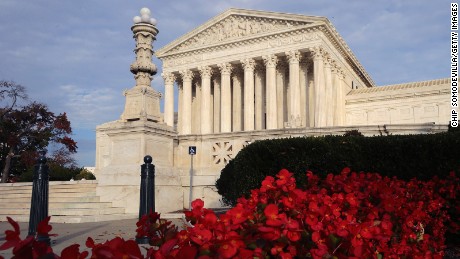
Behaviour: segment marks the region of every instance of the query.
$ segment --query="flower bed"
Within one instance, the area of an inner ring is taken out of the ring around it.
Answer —
[[[436,178],[426,182],[412,180],[407,182],[393,178],[382,177],[374,173],[353,173],[347,168],[339,175],[328,175],[326,179],[322,179],[310,172],[307,173],[308,184],[298,189],[291,173],[286,170],[281,170],[276,177],[267,176],[259,189],[252,190],[249,198],[239,198],[237,205],[219,217],[212,211],[205,208],[202,200],[195,200],[192,204],[192,210],[183,212],[193,226],[180,231],[168,221],[164,220],[156,213],[144,216],[137,224],[137,237],[150,237],[152,247],[147,251],[147,258],[411,258],[442,258],[444,253],[446,229],[458,233],[458,217],[451,220],[448,212],[458,216],[458,206],[459,178],[452,173],[449,179],[441,180]],[[141,258],[142,254],[134,241],[116,238],[103,244],[96,244],[89,238],[86,244],[91,250],[93,258],[107,258],[114,257]],[[9,219],[15,230],[6,232],[6,242],[0,248],[5,250],[14,246],[13,254],[41,255],[52,252],[51,248],[36,241],[32,238],[20,239],[17,224]],[[87,258],[88,252],[79,252],[78,245],[74,245],[62,251],[61,258]],[[39,233],[46,236],[51,228],[47,221],[39,226]]]

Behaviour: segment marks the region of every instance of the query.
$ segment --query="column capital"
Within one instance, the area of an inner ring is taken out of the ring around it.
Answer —
[[[231,73],[233,69],[233,68],[232,64],[228,63],[221,63],[223,64],[219,64],[218,67],[220,70],[222,74],[231,74]]]
[[[165,84],[174,84],[174,83],[176,79],[176,75],[175,75],[172,73],[164,73],[164,71],[161,75],[163,78],[165,82]]]
[[[340,69],[339,74],[339,78],[341,79],[345,79],[346,75],[344,70],[342,69]]]
[[[254,71],[256,65],[255,60],[251,58],[246,58],[248,59],[241,60],[242,66],[245,71],[249,70],[250,71]]]
[[[335,62],[330,56],[327,52],[324,56],[323,61],[325,66],[330,68],[333,67],[333,63]]]
[[[288,57],[289,63],[299,63],[300,59],[301,59],[301,55],[300,51],[296,50],[290,50],[292,51],[285,52],[286,56]]]
[[[270,67],[276,67],[277,63],[278,63],[278,59],[276,55],[272,54],[273,55],[267,55],[262,57],[264,62],[265,66]]]
[[[326,53],[326,51],[320,46],[316,46],[314,47],[313,47],[309,49],[312,54],[313,58],[317,60],[318,59],[323,59]]]
[[[201,66],[203,67],[199,67],[199,72],[202,78],[210,78],[212,75],[213,71],[211,67],[207,66]]]
[[[340,64],[339,66],[335,60],[333,60],[331,65],[331,69],[333,74],[340,74],[341,69]]]
[[[184,71],[180,71],[179,73],[181,76],[183,81],[187,80],[191,81],[192,80],[194,76],[194,72],[190,70],[182,70]]]

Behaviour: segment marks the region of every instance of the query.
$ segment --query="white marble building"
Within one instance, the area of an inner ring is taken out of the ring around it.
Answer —
[[[192,187],[192,198],[203,198],[207,207],[221,207],[214,185],[224,165],[247,144],[261,139],[332,134],[343,134],[346,130],[357,129],[367,135],[390,134],[429,133],[447,130],[450,113],[450,80],[444,79],[377,87],[327,17],[320,17],[237,9],[230,9],[156,51],[156,57],[163,61],[164,94],[158,93],[149,85],[156,69],[151,60],[153,53],[152,43],[158,31],[152,21],[138,21],[132,28],[136,41],[136,60],[131,66],[131,71],[135,74],[136,86],[126,92],[126,105],[120,120],[97,126],[96,161],[95,173],[99,183],[98,194],[105,200],[113,201],[125,207],[128,213],[136,213],[139,201],[139,171],[145,155],[152,155],[156,169],[156,202],[158,212],[169,212],[188,207],[190,182]],[[193,157],[194,169],[190,180],[191,156],[187,155],[189,146],[196,146],[198,153]],[[164,95],[164,113],[160,112],[160,97]],[[174,111],[176,101],[179,110]]]

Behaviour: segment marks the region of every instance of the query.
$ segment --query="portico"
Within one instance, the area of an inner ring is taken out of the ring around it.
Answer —
[[[156,52],[157,57],[163,61],[163,77],[165,81],[165,107],[164,122],[170,126],[177,126],[177,130],[180,135],[290,128],[343,126],[344,122],[343,108],[345,104],[344,96],[351,88],[352,84],[364,87],[373,87],[373,82],[326,18],[236,9],[230,9]],[[170,111],[175,99],[179,101],[178,118],[177,125],[174,125],[174,113]],[[177,87],[178,97],[174,97],[173,87]]]
[[[331,60],[322,48],[318,47],[301,51],[293,50],[275,54],[247,58],[240,60],[231,60],[218,64],[209,63],[204,66],[188,67],[179,71],[166,71],[162,73],[165,83],[165,106],[164,120],[167,125],[174,126],[174,100],[180,100],[179,104],[177,128],[179,134],[202,134],[288,128],[309,127],[343,126],[343,119],[339,108],[344,107],[344,84],[345,74],[341,67]],[[174,87],[178,88],[178,98],[174,98]]]

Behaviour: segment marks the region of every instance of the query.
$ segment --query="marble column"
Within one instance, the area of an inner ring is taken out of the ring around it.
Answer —
[[[242,114],[243,110],[242,93],[243,86],[242,73],[241,69],[237,67],[237,68],[233,70],[232,79],[232,91],[233,89],[232,98],[232,132],[241,131],[242,131]]]
[[[191,128],[192,102],[192,86],[193,72],[189,70],[185,70],[180,72],[182,79],[183,83],[182,106],[182,114],[183,112],[182,121],[182,130],[181,134],[191,134]]]
[[[333,102],[334,102],[333,98],[333,94],[332,69],[332,59],[329,57],[324,60],[325,62],[325,99],[324,106],[326,118],[325,122],[325,126],[329,127],[333,126]]]
[[[287,92],[286,72],[287,66],[283,63],[285,62],[278,62],[277,67],[276,92],[277,106],[277,128],[284,128],[284,122],[287,121],[287,109],[288,97],[286,92]]]
[[[192,81],[192,115],[193,119],[191,120],[192,130],[192,134],[201,134],[201,109],[202,93],[201,80],[195,79],[193,80]]]
[[[289,107],[288,121],[290,121],[291,127],[298,127],[302,124],[301,119],[301,113],[300,109],[301,105],[301,99],[302,97],[300,89],[300,67],[299,63],[301,55],[299,51],[290,51],[286,53],[289,61],[289,89],[290,99],[288,104],[290,108]]]
[[[299,73],[299,79],[300,101],[300,108],[301,126],[304,127],[309,127],[309,97],[308,76],[308,69],[307,62],[306,60],[302,60],[299,65],[300,72]]]
[[[265,102],[264,85],[265,79],[264,74],[265,72],[260,65],[257,65],[255,72],[254,92],[255,98],[255,130],[260,130],[265,129],[265,108],[264,104]]]
[[[231,132],[232,126],[231,124],[232,120],[231,107],[232,109],[231,100],[231,80],[230,76],[232,71],[232,65],[229,63],[219,64],[219,68],[221,72],[221,132]]]
[[[332,115],[333,117],[332,126],[338,126],[338,102],[337,102],[339,94],[338,92],[339,74],[339,68],[336,63],[337,62],[333,62],[332,65],[331,69],[332,73],[332,87],[333,85],[332,94]]]
[[[173,127],[174,125],[174,86],[175,78],[174,74],[170,73],[163,73],[162,76],[165,82],[165,89],[164,110],[164,121],[166,125]]]
[[[199,71],[201,76],[201,134],[207,134],[212,133],[212,128],[213,124],[212,123],[210,110],[211,108],[211,81],[212,69],[208,66],[200,67]]]
[[[345,124],[346,113],[345,112],[345,85],[344,81],[345,77],[345,74],[342,69],[338,68],[337,75],[337,92],[336,107],[337,105],[336,114],[336,120],[337,126],[344,126]]]
[[[177,128],[176,130],[181,134],[183,134],[183,112],[183,82],[184,81],[180,80],[178,82],[178,105]]]
[[[213,128],[214,128],[213,132],[215,133],[219,133],[220,131],[220,126],[221,106],[221,80],[220,75],[217,75],[213,77],[214,101],[213,99],[214,104],[213,107],[214,105],[213,113],[214,111],[213,118],[213,124],[214,122]]]
[[[243,125],[244,131],[250,131],[254,130],[254,118],[255,114],[254,101],[254,77],[255,61],[252,59],[246,59],[241,61],[244,69],[244,121]]]
[[[271,55],[265,56],[263,58],[266,68],[266,125],[266,129],[276,129],[278,121],[277,116],[277,109],[276,76],[276,65],[278,60],[276,55]]]
[[[310,50],[313,56],[314,68],[314,87],[313,91],[314,111],[314,127],[325,127],[325,119],[323,107],[324,99],[325,95],[324,90],[325,79],[324,78],[324,68],[323,51],[321,47],[315,47]]]

